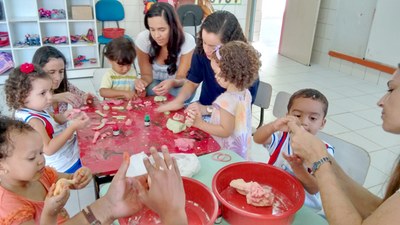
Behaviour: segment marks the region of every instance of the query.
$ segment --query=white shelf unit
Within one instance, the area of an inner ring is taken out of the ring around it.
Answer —
[[[97,37],[97,31],[95,11],[95,6],[96,0],[0,0],[2,6],[4,18],[0,20],[0,32],[8,32],[10,41],[10,46],[0,47],[0,52],[7,52],[12,54],[15,67],[25,62],[31,62],[33,55],[38,48],[45,45],[49,45],[55,47],[65,55],[67,62],[67,70],[72,70],[92,68],[96,68],[100,67]],[[72,18],[72,11],[71,7],[78,5],[89,5],[92,9],[93,14],[92,19],[84,20],[76,20]],[[41,7],[47,10],[58,9],[64,9],[66,14],[66,19],[41,19],[38,11]],[[93,43],[83,41],[79,41],[75,43],[71,42],[70,35],[86,35],[89,29],[92,29],[95,42]],[[27,34],[35,34],[39,36],[39,41],[38,45],[26,46],[21,46],[18,42],[25,42]],[[44,43],[43,38],[51,36],[66,36],[66,43],[54,44]],[[74,65],[74,59],[81,55],[88,59],[80,65]],[[4,84],[10,71],[0,74],[0,84]],[[89,59],[96,59],[96,63],[90,62]]]

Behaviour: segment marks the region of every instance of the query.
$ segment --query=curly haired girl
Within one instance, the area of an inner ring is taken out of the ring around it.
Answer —
[[[7,104],[11,109],[15,110],[14,114],[15,118],[31,125],[41,136],[43,140],[43,150],[45,154],[46,164],[53,167],[60,172],[73,173],[82,166],[79,157],[79,150],[75,131],[84,127],[89,124],[89,117],[83,112],[76,113],[71,123],[67,125],[68,118],[72,111],[67,111],[63,114],[50,115],[46,110],[51,106],[52,100],[51,87],[52,89],[52,79],[39,67],[29,63],[24,63],[12,71],[5,83],[6,100]]]
[[[82,168],[74,174],[68,174],[58,173],[52,168],[45,166],[45,159],[43,156],[43,146],[40,135],[28,124],[5,117],[0,117],[0,204],[0,224],[60,224],[66,221],[69,217],[67,211],[63,208],[69,197],[69,188],[64,186],[59,194],[55,193],[55,182],[62,178],[75,181],[70,189],[80,189],[87,185],[91,179],[92,175],[87,168]]]
[[[252,97],[248,89],[255,81],[258,77],[258,71],[261,65],[260,55],[251,45],[241,41],[233,41],[221,46],[217,46],[211,57],[211,66],[215,74],[215,78],[220,86],[226,89],[213,103],[211,107],[206,107],[209,114],[211,111],[211,117],[210,124],[202,120],[202,115],[207,114],[201,110],[199,103],[193,103],[185,110],[188,114],[187,123],[193,123],[194,126],[211,134],[223,149],[229,149],[234,151],[244,158],[247,158],[247,152],[250,147],[251,141],[251,103]]]

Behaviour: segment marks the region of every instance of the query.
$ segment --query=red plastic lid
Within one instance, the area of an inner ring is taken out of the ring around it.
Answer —
[[[112,127],[113,132],[114,131],[118,131],[119,129],[118,125],[116,124],[115,123]]]

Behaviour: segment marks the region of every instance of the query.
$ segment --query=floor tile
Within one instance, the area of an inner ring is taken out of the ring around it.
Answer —
[[[397,162],[397,155],[391,151],[390,151],[386,149],[382,149],[384,150],[375,151],[370,153],[371,159],[371,165],[383,172],[387,175],[390,175],[395,162]]]
[[[342,113],[344,114],[334,115],[329,117],[330,120],[334,121],[350,130],[357,130],[371,127],[376,126],[375,124],[371,122],[357,116],[352,113]]]

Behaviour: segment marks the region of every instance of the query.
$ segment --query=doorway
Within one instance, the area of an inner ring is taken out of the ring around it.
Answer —
[[[284,11],[285,10],[286,0],[260,0],[262,5],[261,10],[261,17],[260,34],[259,41],[261,42],[272,51],[274,51],[274,53],[278,53],[281,33],[282,23]]]

